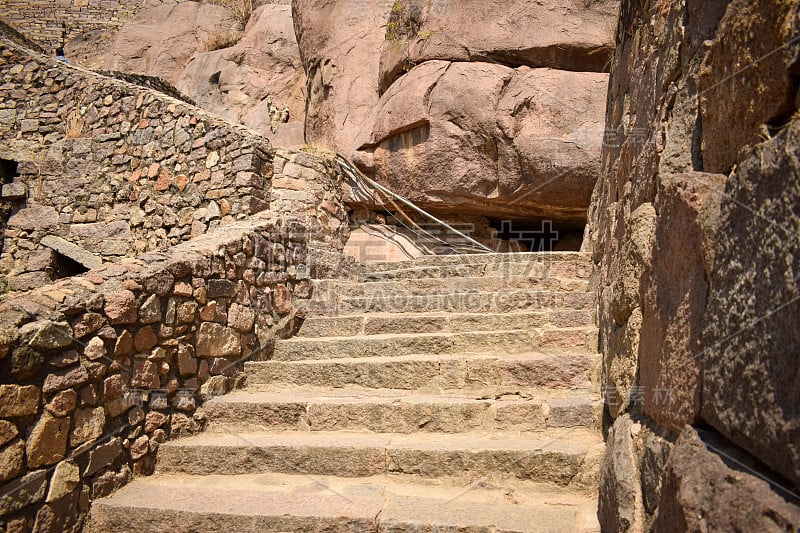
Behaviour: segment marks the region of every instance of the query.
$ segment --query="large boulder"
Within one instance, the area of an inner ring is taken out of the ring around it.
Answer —
[[[163,5],[143,10],[120,28],[105,62],[105,69],[144,74],[160,77],[174,85],[191,57],[196,51],[209,51],[226,47],[236,40],[241,32],[240,24],[232,11],[216,5],[193,2],[183,2],[173,5]]]
[[[800,487],[800,386],[800,359],[797,354],[800,343],[800,290],[797,285],[800,274],[800,216],[800,180],[797,176],[800,153],[800,120],[795,120],[775,138],[758,146],[740,163],[736,172],[728,180],[721,200],[713,271],[704,321],[703,354],[702,417],[724,435]]]
[[[584,1],[580,0],[549,0],[545,2],[530,0],[505,1],[497,0],[461,0],[457,2],[444,2],[440,0],[407,0],[393,3],[384,43],[381,52],[380,75],[382,93],[413,65],[432,60],[495,62],[513,66],[547,67],[578,71],[604,71],[608,67],[613,49],[613,38],[619,2],[615,0]]]
[[[351,146],[358,131],[378,101],[378,76],[381,47],[385,38],[385,26],[390,8],[387,2],[367,1],[333,2],[329,0],[293,0],[292,4],[295,30],[303,63],[308,79],[308,95],[305,139],[311,144],[346,152]]]
[[[551,69],[513,68],[490,63],[429,61],[412,69],[385,93],[360,132],[355,145],[354,159],[363,171],[391,189],[423,207],[442,212],[453,212],[502,217],[548,218],[579,224],[583,222],[599,169],[607,74],[571,72]]]
[[[254,10],[241,38],[234,46],[213,51],[196,53],[189,61],[177,80],[176,87],[203,107],[233,122],[243,124],[270,137],[282,122],[293,121],[303,122],[305,102],[305,83],[299,51],[295,36],[290,6],[267,4]]]

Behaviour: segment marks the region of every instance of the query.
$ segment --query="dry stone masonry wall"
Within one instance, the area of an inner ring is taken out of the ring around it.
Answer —
[[[166,3],[174,3],[174,0],[21,0],[1,0],[2,17],[27,36],[49,50],[53,50],[62,43],[62,37],[69,39],[86,31],[116,29],[143,8]]]
[[[310,298],[307,228],[298,222],[274,220],[263,216],[232,224],[161,253],[153,253],[96,269],[79,278],[70,278],[0,304],[2,343],[0,347],[0,424],[3,446],[0,450],[0,482],[4,483],[0,504],[0,521],[13,530],[61,531],[71,528],[87,509],[89,500],[105,495],[130,480],[134,474],[151,472],[159,442],[202,429],[204,419],[192,415],[201,399],[224,393],[237,384],[244,359],[263,357],[276,333],[290,329],[301,300]]]
[[[0,39],[3,82],[0,88],[0,153],[3,163],[3,200],[11,205],[3,254],[4,276],[12,285],[22,279],[39,288],[5,296],[0,313],[0,531],[79,531],[90,501],[107,494],[139,474],[151,473],[160,442],[202,429],[205,419],[195,411],[202,401],[241,384],[243,361],[270,357],[274,338],[290,335],[305,314],[314,289],[309,280],[348,268],[340,253],[348,236],[348,217],[339,187],[341,177],[331,159],[309,153],[274,150],[267,140],[244,128],[231,126],[190,105],[152,90],[59,63]],[[51,282],[54,253],[80,263],[89,272]]]
[[[622,1],[609,93],[601,178],[595,188],[584,245],[594,256],[598,271],[600,345],[604,355],[603,388],[608,426],[607,451],[601,477],[599,514],[603,531],[743,531],[794,530],[800,527],[800,432],[800,394],[797,389],[800,306],[797,299],[799,218],[797,89],[798,41],[798,2],[715,0],[687,3],[653,0]]]
[[[338,231],[345,216],[336,201],[335,170],[310,155],[284,153],[273,161],[273,151],[265,139],[242,127],[233,126],[186,103],[168,98],[158,92],[51,61],[5,42],[0,50],[4,82],[0,89],[0,158],[17,163],[17,176],[4,185],[4,200],[14,203],[6,232],[1,271],[10,278],[12,289],[24,290],[50,282],[54,277],[54,253],[61,254],[87,267],[175,245],[217,227],[269,208],[271,193],[277,196],[279,209],[296,212],[301,204],[310,206],[303,210],[316,217],[317,206],[323,205],[332,218],[328,231]],[[274,176],[277,190],[285,186],[287,191],[271,190]],[[283,201],[289,195],[295,202]]]

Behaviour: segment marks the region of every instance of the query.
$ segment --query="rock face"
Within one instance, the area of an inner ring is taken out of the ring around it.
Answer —
[[[799,221],[796,207],[800,199],[796,175],[800,129],[795,113],[798,45],[788,27],[796,22],[798,2],[752,2],[717,0],[682,4],[663,0],[623,0],[610,82],[601,175],[592,198],[583,249],[592,251],[597,267],[598,318],[604,359],[603,386],[611,429],[600,497],[604,527],[609,531],[791,530],[796,527],[798,506],[778,484],[795,493],[800,485],[800,454],[797,421],[800,416],[800,396],[795,385],[800,367],[797,357],[799,311],[797,295]],[[659,436],[632,445],[618,438],[617,431],[629,416]],[[643,512],[638,516],[629,512],[630,482],[642,494]],[[622,384],[622,402],[615,406],[607,402]],[[739,466],[707,446],[709,442],[738,461]],[[710,442],[691,425],[702,426],[713,438]],[[765,477],[760,482],[746,468],[753,468]],[[632,469],[611,468],[615,464],[634,465]]]
[[[257,8],[253,13],[240,40],[233,46],[217,50],[197,53],[189,60],[176,82],[176,88],[203,107],[233,122],[243,124],[270,137],[282,122],[303,122],[305,110],[305,80],[294,30],[290,6],[268,4]]]
[[[328,0],[292,0],[292,6],[295,29],[301,56],[308,81],[307,110],[305,134],[307,143],[346,152],[350,149],[359,130],[378,101],[378,75],[380,63],[380,50],[385,38],[385,28],[390,8],[386,2],[332,2]]]
[[[349,154],[370,177],[435,212],[522,218],[552,218],[569,225],[583,225],[592,187],[598,175],[607,76],[602,73],[610,55],[616,4],[610,1],[584,3],[560,0],[544,4],[521,0],[509,3],[468,1],[457,3],[417,0],[407,2],[350,4],[305,0],[293,1],[296,32],[309,84],[305,140]],[[369,202],[358,205],[375,208]]]
[[[491,62],[512,66],[546,67],[577,71],[606,71],[613,51],[613,33],[619,3],[612,0],[585,2],[573,0],[550,0],[546,2],[485,0],[463,0],[457,3],[434,0],[411,0],[393,3],[384,43],[381,52],[380,75],[382,93],[413,66],[432,60]]]
[[[495,216],[521,216],[551,218],[578,223],[582,222],[599,169],[604,93],[608,77],[601,73],[579,73],[549,69],[511,68],[491,63],[428,61],[414,68],[387,91],[359,134],[355,159],[363,170],[391,189],[424,207]]]
[[[174,85],[192,55],[198,51],[207,51],[226,47],[238,38],[240,31],[239,24],[231,11],[220,6],[195,2],[182,2],[174,5],[163,5],[142,11],[119,30],[114,40],[113,46],[105,62],[106,69],[145,74],[160,77]]]

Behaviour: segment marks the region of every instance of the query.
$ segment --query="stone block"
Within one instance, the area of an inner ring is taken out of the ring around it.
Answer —
[[[644,387],[644,408],[646,413],[656,421],[669,427],[681,428],[685,424],[693,424],[697,419],[700,409],[703,316],[708,288],[702,254],[702,233],[698,220],[699,213],[709,190],[724,181],[724,176],[715,174],[687,173],[662,177],[658,192],[656,206],[658,213],[653,246],[641,284],[642,322],[640,345],[640,385]]]
[[[97,268],[103,264],[102,258],[77,245],[57,236],[47,235],[41,239],[42,245],[49,247],[60,254],[67,257],[89,269]]]
[[[217,323],[209,322],[203,322],[200,327],[197,336],[196,348],[198,357],[220,357],[239,356],[241,353],[241,345],[239,334],[233,329]]]
[[[794,120],[776,136],[755,148],[750,155],[741,160],[736,171],[728,180],[721,203],[713,272],[704,319],[703,354],[702,417],[726,437],[800,487],[800,389],[797,384],[800,367],[797,348],[800,344],[800,301],[797,284],[800,271],[800,220],[796,207],[800,204],[800,180],[795,179],[800,148],[800,120]]]
[[[598,516],[602,531],[617,532],[642,531],[643,509],[642,495],[639,478],[637,443],[641,427],[632,421],[629,415],[623,414],[617,418],[609,432],[606,444],[606,451],[601,468],[600,479],[600,497],[598,505]]]
[[[26,198],[27,194],[27,188],[24,183],[18,182],[14,182],[12,183],[4,184],[2,187],[2,198],[10,200],[18,200]]]
[[[64,459],[66,452],[70,426],[70,418],[57,418],[45,412],[37,422],[26,442],[26,451],[28,462],[30,468],[54,464]]]
[[[0,417],[17,417],[33,415],[39,412],[40,393],[38,388],[32,385],[26,386],[22,386],[14,384],[9,384],[5,385],[0,385]]]

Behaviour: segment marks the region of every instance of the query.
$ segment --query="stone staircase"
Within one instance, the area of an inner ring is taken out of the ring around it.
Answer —
[[[156,476],[139,478],[110,497],[92,503],[91,531],[281,532],[296,531],[365,532],[369,531],[488,532],[598,531],[595,491],[603,445],[599,429],[599,401],[591,379],[598,365],[588,256],[576,253],[423,257],[409,262],[368,265],[361,281],[323,280],[316,282],[314,307],[294,338],[277,342],[272,360],[246,363],[247,388],[206,402],[207,432],[160,445]]]

